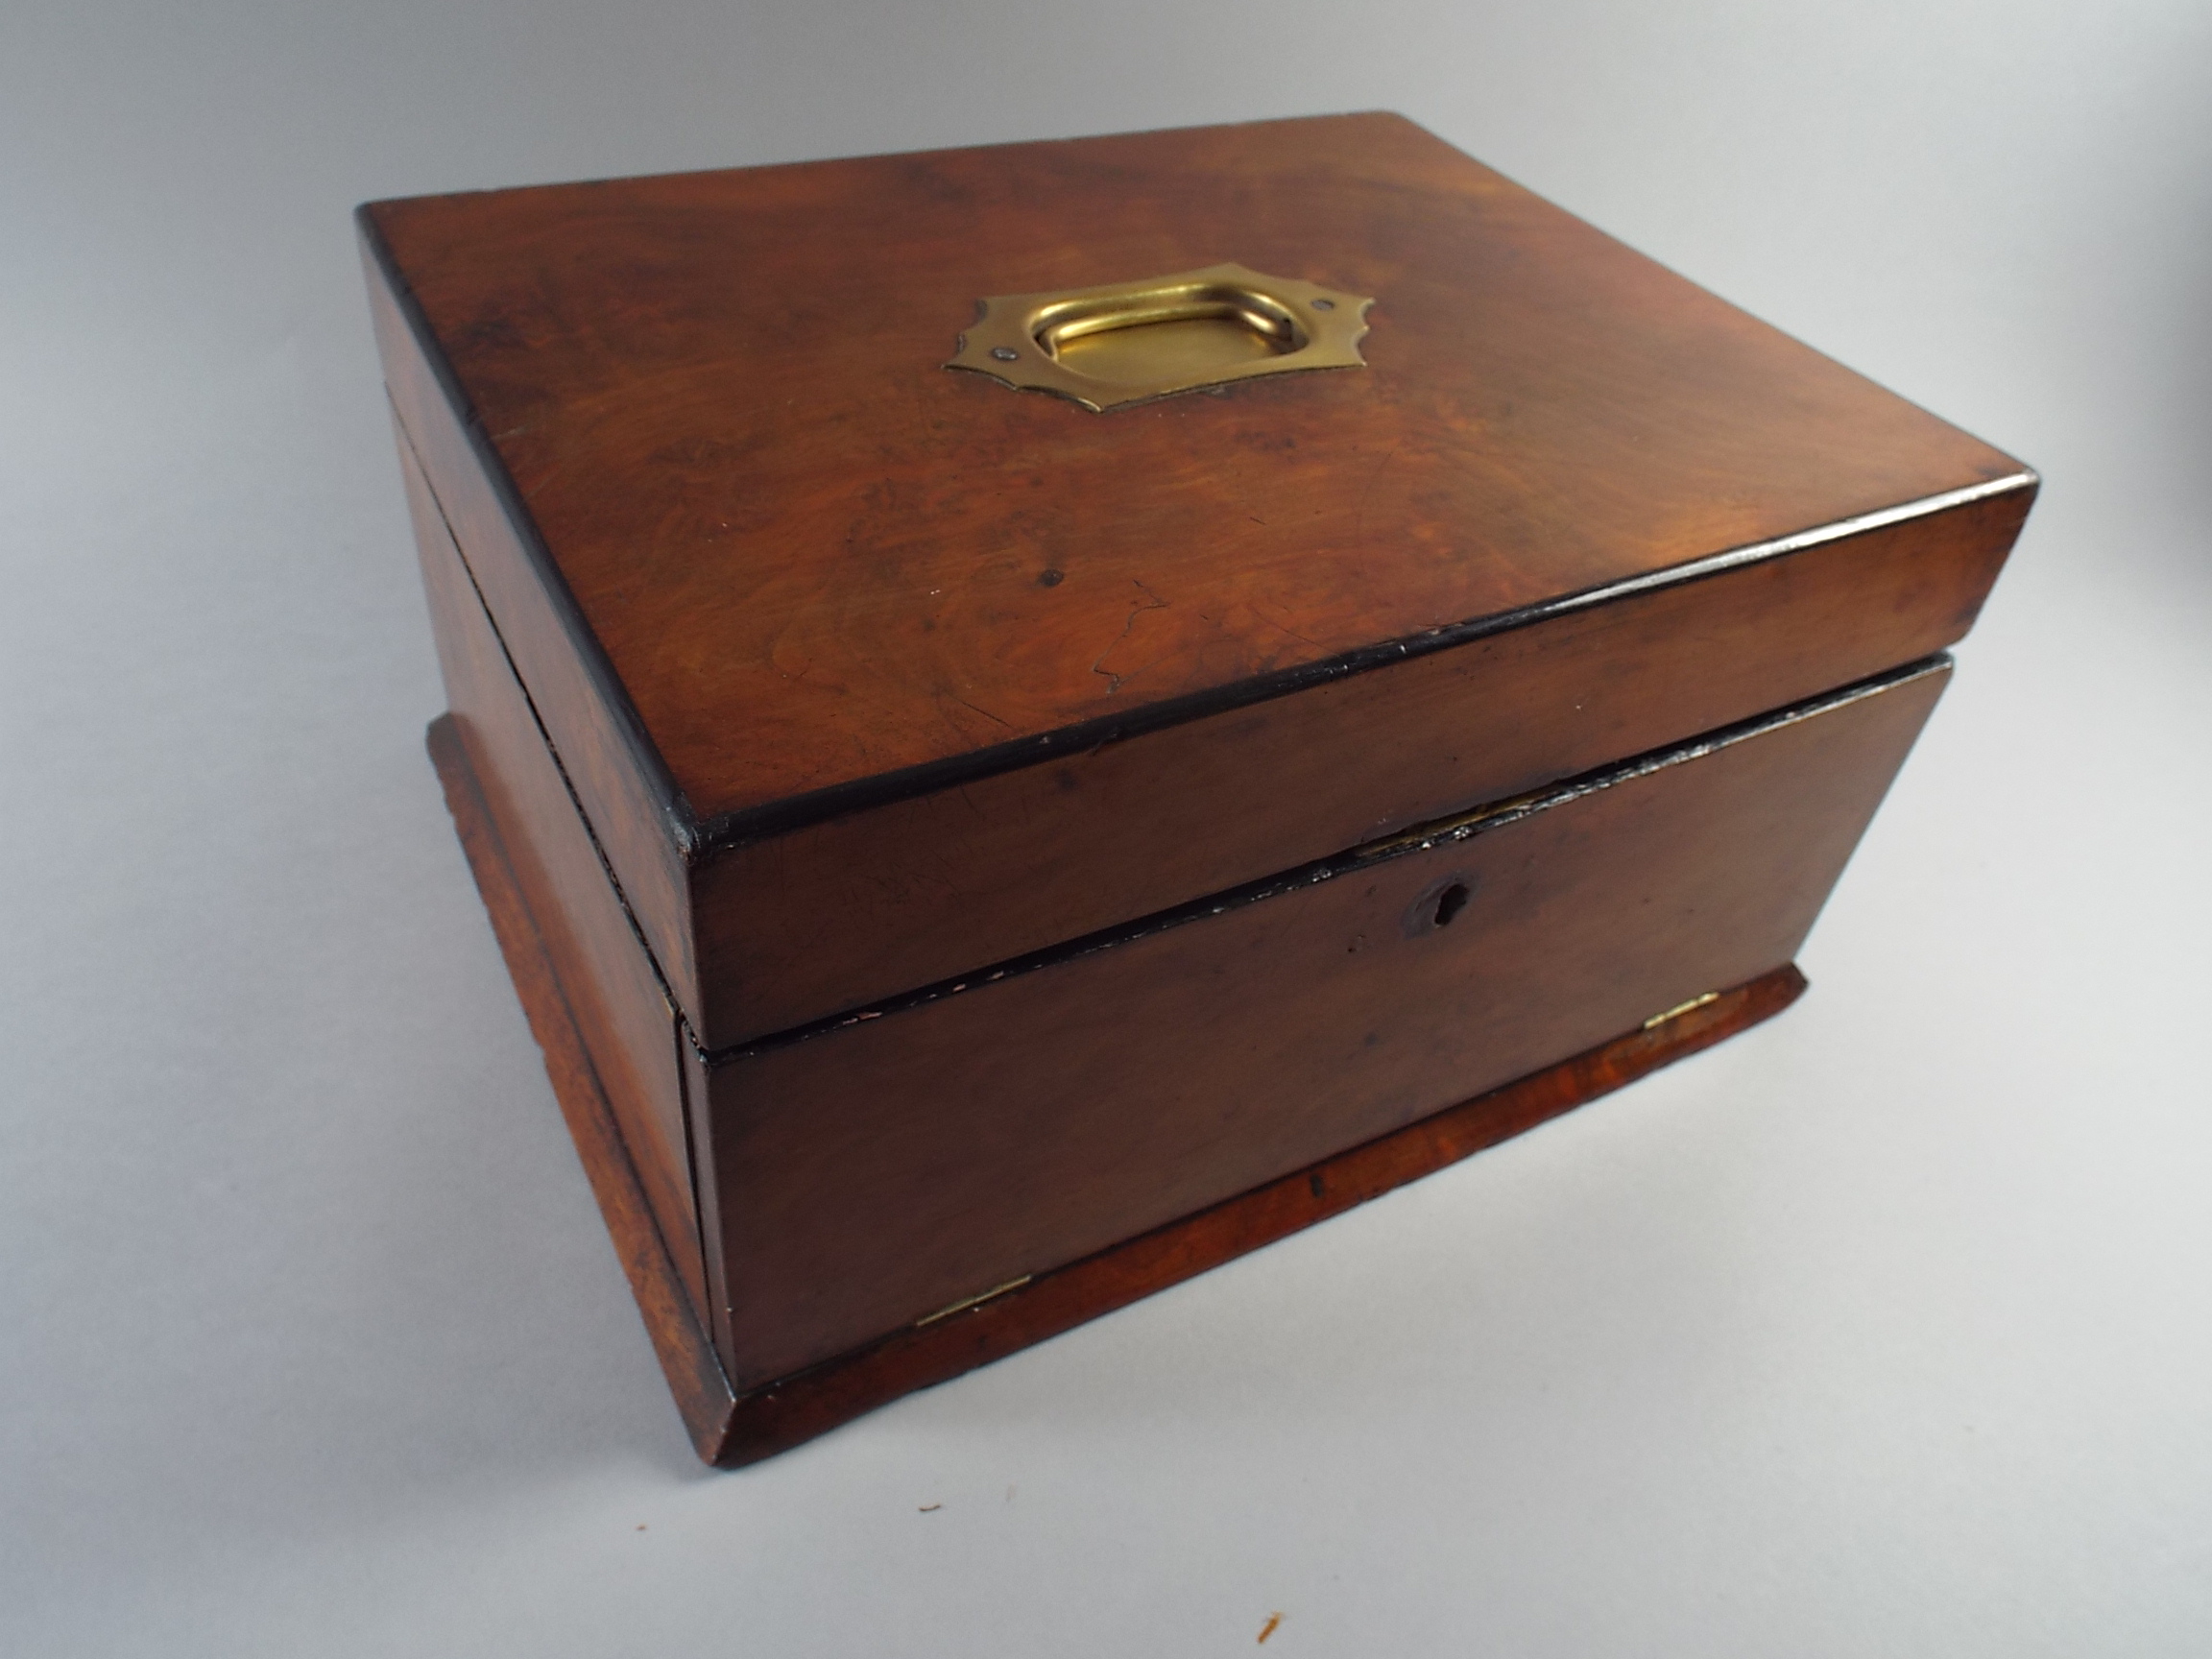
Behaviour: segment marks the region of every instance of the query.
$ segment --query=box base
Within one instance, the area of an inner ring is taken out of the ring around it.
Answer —
[[[529,892],[512,862],[450,715],[432,722],[426,739],[465,852],[570,1132],[684,1420],[702,1459],[728,1468],[788,1449],[914,1390],[943,1382],[1197,1274],[1496,1143],[1782,1012],[1806,987],[1802,974],[1789,964],[1517,1081],[1162,1227],[744,1395],[731,1386],[653,1216],[562,988],[562,964],[532,918],[555,897]]]

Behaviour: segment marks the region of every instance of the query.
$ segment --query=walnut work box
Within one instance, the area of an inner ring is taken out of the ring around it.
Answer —
[[[1515,1132],[1778,1011],[1803,987],[1791,958],[1927,715],[2035,493],[2029,469],[1660,268],[1395,116],[1362,115],[385,202],[361,210],[373,309],[450,705],[429,740],[480,887],[680,1406],[705,1457],[742,1463],[1213,1265]]]

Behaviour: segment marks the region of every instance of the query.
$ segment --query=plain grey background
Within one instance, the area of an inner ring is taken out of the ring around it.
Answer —
[[[2183,1655],[2212,1651],[2212,1094],[2205,1080],[2212,666],[2212,12],[2199,1],[1423,4],[590,5],[491,0],[319,5],[12,3],[0,15],[0,1651],[27,1655],[1198,1654],[1245,1652],[1277,1611],[1269,1655]],[[1375,107],[1395,108],[1672,266],[2041,468],[2047,492],[1946,700],[1805,952],[1812,996],[1751,1036],[1343,1219],[743,1474],[695,1467],[558,1118],[419,745],[441,702],[347,215],[365,197]]]

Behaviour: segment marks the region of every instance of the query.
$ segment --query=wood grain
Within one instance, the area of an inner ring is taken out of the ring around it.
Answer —
[[[1971,503],[1929,522],[1896,526],[1499,633],[1452,649],[954,787],[886,803],[726,852],[694,871],[698,1031],[716,1048],[741,1043],[1198,899],[1346,848],[1751,716],[1938,651],[1967,632],[2028,508],[2025,492]]]
[[[469,577],[405,446],[401,460],[441,663],[450,704],[446,739],[469,750],[474,787],[494,802],[506,859],[532,896],[533,926],[553,941],[566,1014],[592,1058],[598,1084],[683,1283],[696,1308],[711,1308],[695,1211],[691,1160],[679,1061],[680,1031],[644,951],[605,877],[589,836]]]
[[[2034,496],[2018,464],[1662,270],[1395,117],[1360,116],[373,204],[360,214],[373,309],[453,709],[431,747],[549,1070],[701,1455],[741,1462],[1249,1248],[1772,1012],[1802,986],[1788,964],[1925,717]],[[1240,385],[1102,416],[939,368],[976,296],[1142,276],[1228,258],[1380,295],[1365,368]]]
[[[929,1324],[902,1329],[849,1354],[740,1397],[732,1388],[668,1255],[561,984],[552,946],[536,925],[452,718],[433,722],[427,742],[507,966],[544,1055],[549,1077],[682,1416],[702,1459],[729,1466],[746,1465],[804,1442],[916,1389],[945,1382],[1320,1221],[1589,1101],[1778,1013],[1801,993],[1805,981],[1786,966],[1652,1027],[1639,1026],[1567,1061],[1032,1281],[1014,1291]]]
[[[1704,993],[1745,982],[1791,959],[1949,676],[1941,659],[1886,682],[1597,776],[1482,821],[1475,832],[1341,861],[1111,946],[736,1056],[712,1070],[704,1169],[719,1194],[733,1335],[724,1363],[742,1391],[1022,1276],[1047,1271],[1548,1066]],[[1431,918],[1455,885],[1465,908],[1440,927]]]
[[[392,276],[371,256],[369,274],[371,308],[406,465],[418,469],[434,509],[469,563],[472,578],[498,628],[503,644],[609,863],[618,893],[645,935],[658,970],[683,1006],[696,1006],[686,854],[693,828],[689,812],[552,564],[467,403],[405,320]]]
[[[1555,1118],[1782,1012],[1804,991],[1805,981],[1794,966],[1785,966],[1655,1027],[1631,1030],[1559,1064],[1076,1262],[947,1317],[906,1330],[735,1401],[719,1460],[733,1467],[788,1449],[908,1392],[950,1380],[1324,1220]]]
[[[1193,696],[2022,470],[2016,463],[1629,251],[1397,117],[1358,116],[418,199],[366,210],[497,458],[684,796],[703,823],[1037,736],[1135,707]],[[1180,269],[1227,243],[1265,269],[1318,272],[1378,296],[1365,370],[1262,380],[1102,416],[939,368],[978,296]]]
[[[582,966],[574,950],[538,928],[522,873],[509,860],[497,819],[481,788],[457,719],[448,713],[430,725],[426,742],[460,838],[517,994],[545,1060],[546,1071],[677,1406],[702,1457],[709,1462],[724,1455],[734,1397],[685,1287],[685,1279],[654,1213],[606,1092],[603,1069],[594,1062],[564,989],[562,971]]]
[[[1970,626],[2034,493],[2019,465],[1697,289],[1393,116],[1358,116],[373,204],[362,215],[393,393],[663,976],[702,1043],[715,1050],[1262,876],[1354,839],[1711,727],[1942,648]],[[976,295],[1184,267],[1230,253],[1380,294],[1365,369],[1254,383],[1103,416],[937,368]],[[1898,504],[2009,480],[2003,494],[1579,612],[1545,608]]]

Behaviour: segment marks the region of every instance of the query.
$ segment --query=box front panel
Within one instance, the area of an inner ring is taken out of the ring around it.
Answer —
[[[1944,649],[1966,633],[2020,526],[2032,492],[2020,489],[1689,582],[1646,591],[1245,707],[829,821],[717,855],[694,874],[701,1004],[691,1011],[709,1048],[737,1045],[1096,931],[1847,685]]]
[[[1461,838],[1418,844],[1111,946],[726,1061],[710,1074],[708,1127],[720,1200],[733,1381],[742,1389],[786,1375],[1021,1278],[1057,1266],[1400,1127],[1790,961],[1948,677],[1940,661],[1595,779],[1486,819]]]

